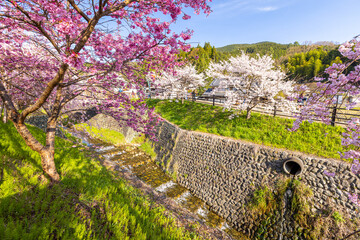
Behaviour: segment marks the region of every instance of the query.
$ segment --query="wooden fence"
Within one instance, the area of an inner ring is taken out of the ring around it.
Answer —
[[[332,126],[339,125],[346,126],[352,118],[360,118],[360,109],[348,109],[336,107],[331,107],[332,111],[330,118]],[[259,105],[251,111],[274,116],[278,116],[286,118],[296,118],[294,117],[298,112],[286,112],[276,109],[269,109]],[[220,106],[224,103],[226,97],[218,96],[204,96],[196,97],[192,96],[191,98],[189,95],[188,99],[193,101],[197,101],[209,104]],[[301,105],[298,106],[301,107]]]

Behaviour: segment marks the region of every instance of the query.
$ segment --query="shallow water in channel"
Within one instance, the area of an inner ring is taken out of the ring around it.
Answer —
[[[187,189],[179,185],[170,177],[163,172],[160,167],[145,154],[135,146],[123,146],[117,147],[102,142],[98,140],[92,139],[87,137],[82,134],[77,133],[72,135],[82,139],[83,143],[94,148],[99,155],[105,159],[109,160],[119,165],[119,167],[136,175],[136,176],[159,192],[163,193],[168,197],[173,199],[190,211],[197,214],[208,226],[221,229],[228,233],[233,239],[242,239],[243,234],[230,227],[225,220],[210,210],[208,205],[203,201],[195,196]]]

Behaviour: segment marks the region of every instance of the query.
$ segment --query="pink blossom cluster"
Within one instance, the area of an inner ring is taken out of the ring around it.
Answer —
[[[300,124],[304,121],[310,121],[319,120],[330,125],[332,110],[335,107],[346,107],[347,109],[351,109],[355,107],[355,101],[352,103],[339,102],[339,95],[344,99],[350,96],[357,98],[360,93],[359,82],[360,84],[360,66],[359,62],[360,58],[360,44],[359,39],[354,39],[345,43],[339,47],[339,50],[343,56],[349,60],[347,62],[339,64],[334,64],[327,68],[325,71],[328,77],[324,78],[317,78],[317,89],[312,91],[305,106],[301,110],[294,124],[293,129],[294,130],[298,129]],[[360,145],[360,118],[353,118],[348,123],[346,130],[347,131],[343,133],[342,144],[349,150],[343,153],[340,153],[342,158],[351,160],[353,162],[351,170],[354,174],[359,175],[360,171],[360,166],[359,161],[360,157],[360,153],[359,149]],[[350,200],[359,206],[360,206],[360,202],[358,198],[358,194],[354,193],[349,195]],[[301,89],[297,94],[302,95],[305,89]]]
[[[148,86],[147,75],[151,72],[171,71],[175,66],[180,65],[177,58],[178,49],[187,50],[191,47],[185,42],[192,36],[192,31],[173,32],[171,28],[176,21],[191,19],[185,11],[192,10],[198,13],[210,14],[211,10],[208,4],[211,0],[130,0],[126,1],[110,0],[74,0],[62,1],[34,0],[0,0],[0,60],[1,72],[0,85],[4,86],[5,91],[0,91],[0,99],[10,98],[17,109],[35,109],[44,93],[53,79],[60,74],[62,76],[46,97],[46,102],[40,105],[51,117],[95,107],[100,111],[111,115],[121,122],[140,132],[152,135],[157,119],[153,111],[148,109],[144,101],[146,97],[144,91]],[[136,97],[131,97],[120,90],[136,90]],[[159,14],[170,16],[167,18],[158,18]],[[170,19],[165,21],[160,19]]]
[[[329,172],[325,170],[324,173],[326,175],[330,177],[335,177],[336,174],[333,172]]]
[[[354,193],[353,194],[349,193],[348,196],[350,201],[357,205],[358,206],[360,206],[360,200],[358,196],[358,194]]]
[[[360,164],[358,160],[354,160],[352,165],[351,170],[354,174],[359,175],[360,173]]]
[[[354,160],[352,166],[351,165],[351,170],[354,174],[359,175],[360,175],[360,164],[358,160]],[[360,202],[359,195],[355,193],[351,194],[351,193],[348,194],[350,201],[351,201],[356,204],[356,205],[360,207]]]

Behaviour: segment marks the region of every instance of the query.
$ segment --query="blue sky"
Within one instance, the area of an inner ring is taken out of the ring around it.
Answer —
[[[202,44],[207,41],[218,47],[238,43],[252,43],[264,41],[271,41],[281,43],[291,43],[295,41],[302,43],[306,41],[316,42],[319,41],[333,41],[341,43],[345,41],[349,40],[360,33],[360,0],[214,0],[210,4],[214,12],[207,17],[203,14],[199,16],[191,14],[192,18],[187,21],[179,21],[173,29],[178,30],[187,28],[195,30],[192,40],[193,45]]]

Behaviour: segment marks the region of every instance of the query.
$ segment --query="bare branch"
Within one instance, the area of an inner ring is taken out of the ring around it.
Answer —
[[[76,4],[74,1],[75,0],[68,0],[68,1],[75,10],[88,22],[90,22],[90,18],[83,12],[82,11]]]
[[[111,8],[110,8],[102,13],[104,14],[102,15],[108,15],[117,11],[124,8],[134,2],[137,2],[141,0],[125,0],[125,1],[117,5],[115,5]]]
[[[360,230],[358,230],[348,235],[341,239],[342,240],[346,239],[358,233],[360,233]]]
[[[12,111],[14,113],[9,117],[12,119],[17,119],[19,114],[12,100],[5,87],[0,77],[0,97],[5,105],[8,111]]]
[[[13,3],[13,6],[25,15],[30,21],[31,22],[26,22],[37,28],[50,42],[58,52],[59,53],[61,53],[61,51],[59,47],[58,47],[56,43],[50,36],[41,26],[41,22],[37,22],[32,19],[27,11],[26,11],[18,5],[11,1],[10,2],[12,5]],[[24,20],[23,20],[24,22],[26,21]]]
[[[39,109],[46,101],[50,95],[52,91],[63,79],[67,69],[68,69],[68,65],[63,63],[60,67],[57,74],[48,84],[48,85],[40,96],[38,100],[32,105],[26,108],[21,114],[20,118],[20,122],[24,122],[25,118],[31,113]]]

